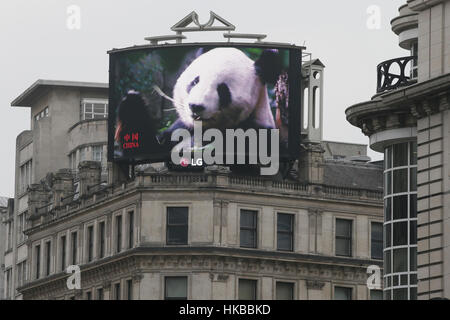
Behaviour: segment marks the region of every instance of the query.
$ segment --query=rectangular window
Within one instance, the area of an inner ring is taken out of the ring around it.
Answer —
[[[104,293],[103,288],[98,288],[97,291],[97,300],[104,300]]]
[[[102,119],[107,118],[108,112],[108,102],[104,100],[88,99],[83,101],[82,102],[81,120],[96,119]]]
[[[334,289],[334,300],[352,300],[352,288],[344,287],[340,287],[336,286]]]
[[[251,210],[241,210],[240,217],[240,246],[244,248],[257,248],[257,218],[258,212]]]
[[[114,294],[115,300],[121,300],[121,287],[120,282],[115,284],[114,285]]]
[[[134,211],[130,211],[129,213],[128,211],[128,248],[133,248],[134,246]]]
[[[20,168],[20,181],[19,192],[22,193],[26,192],[29,185],[31,185],[32,181],[32,160],[30,160],[23,164]]]
[[[352,256],[352,220],[336,219],[336,255],[341,256],[348,256],[348,257]]]
[[[100,162],[102,161],[103,153],[103,146],[101,145],[99,146],[93,146],[92,148],[93,156],[92,154],[93,159],[91,160],[95,161]]]
[[[133,282],[130,278],[130,280],[127,280],[126,285],[127,283],[127,300],[133,300]]]
[[[77,246],[78,248],[77,239],[77,232],[72,232],[71,237],[71,261],[72,265],[76,265],[77,263]]]
[[[6,298],[10,298],[12,295],[12,269],[7,269],[5,273],[6,273]]]
[[[167,207],[167,228],[166,241],[168,245],[184,245],[188,244],[188,207]]]
[[[45,253],[46,255],[46,276],[50,275],[51,271],[51,242],[49,241],[45,243],[46,247],[46,249],[45,247],[46,253]]]
[[[87,229],[87,254],[88,262],[91,262],[93,259],[93,252],[94,246],[93,248],[94,242],[94,228],[93,226],[89,226]]]
[[[378,223],[372,222],[371,225],[371,255],[372,259],[378,259],[382,260],[383,258],[383,223]]]
[[[99,227],[99,258],[103,258],[105,255],[105,222],[100,222]]]
[[[38,279],[40,278],[40,262],[41,249],[40,245],[37,245],[35,248],[35,278]]]
[[[91,291],[87,291],[86,294],[86,300],[92,300],[92,292]]]
[[[238,291],[239,300],[256,300],[257,294],[257,280],[239,279],[239,288],[238,286],[239,293]]]
[[[370,290],[370,300],[383,300],[383,291],[381,290]]]
[[[23,285],[25,283],[26,279],[26,261],[23,261],[17,265],[17,283],[19,287]]]
[[[64,271],[66,268],[66,248],[67,242],[66,237],[65,235],[60,238],[60,243],[61,247],[60,251],[61,257],[60,255],[61,263],[61,271]]]
[[[187,300],[187,277],[165,277],[165,300]]]
[[[278,213],[277,216],[277,249],[283,251],[293,251],[293,239],[294,215],[290,214],[286,214]]]
[[[116,216],[116,251],[117,253],[121,252],[122,246],[122,217],[123,216],[120,215]]]
[[[294,283],[284,282],[277,282],[276,285],[276,299],[279,300],[294,300]]]

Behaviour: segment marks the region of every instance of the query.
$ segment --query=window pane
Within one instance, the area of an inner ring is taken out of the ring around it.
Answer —
[[[167,230],[167,242],[170,244],[187,244],[188,232],[187,227],[185,226],[170,226]]]
[[[397,223],[394,223],[393,230],[393,246],[406,245],[407,245],[408,229],[407,231],[408,223],[406,222],[401,222]]]
[[[385,246],[386,248],[391,247],[391,228],[392,224],[387,224],[385,227]]]
[[[417,195],[415,194],[411,194],[410,197],[410,218],[416,218],[417,216]]]
[[[336,239],[336,255],[349,256],[351,256],[351,250],[350,241],[343,239]]]
[[[92,104],[90,103],[85,103],[85,112],[93,113],[92,112]]]
[[[290,251],[293,249],[292,246],[292,235],[287,233],[278,233],[277,238],[277,246],[278,250],[283,250]]]
[[[397,144],[393,146],[393,167],[405,166],[408,165],[408,143],[403,143],[401,144]]]
[[[410,244],[417,244],[417,221],[411,221],[410,224]]]
[[[336,222],[336,236],[351,237],[351,225],[352,221],[351,220],[337,219]]]
[[[352,298],[352,288],[339,287],[335,287],[334,294],[334,300],[351,300]]]
[[[165,298],[167,299],[182,300],[186,300],[187,298],[187,277],[166,277],[165,280]]]
[[[169,207],[167,208],[168,212],[168,223],[171,225],[180,225],[187,224],[188,222],[188,208],[186,207]]]
[[[383,300],[383,291],[381,290],[371,290],[370,293],[370,299],[373,300]]]
[[[256,280],[250,280],[240,279],[239,282],[239,300],[256,300],[256,288],[257,284]]]
[[[386,222],[391,220],[391,198],[387,198],[386,200],[385,198],[385,204],[384,208],[385,212],[385,220]]]
[[[393,171],[393,192],[394,194],[408,191],[408,180],[407,175],[408,173],[408,169],[400,169],[402,170],[397,170]]]
[[[382,259],[383,257],[383,224],[381,223],[372,223],[371,226],[371,237],[372,241],[371,246],[371,254],[373,259]]]
[[[278,282],[276,284],[276,299],[279,300],[293,300],[294,298],[294,283]]]
[[[292,230],[292,215],[288,214],[278,214],[277,217],[278,217],[277,222],[278,231],[282,231],[291,232]]]
[[[392,192],[392,187],[391,178],[392,172],[390,171],[384,174],[385,181],[384,182],[385,195],[390,195]]]
[[[411,168],[410,171],[410,191],[417,191],[417,168]]]
[[[397,196],[393,198],[393,218],[394,220],[399,219],[403,219],[407,218],[408,207],[407,206],[408,197],[407,195],[403,195],[401,196]]]
[[[417,143],[415,142],[411,142],[410,145],[410,164],[412,165],[416,165],[417,163]]]
[[[252,228],[256,226],[256,217],[257,213],[256,211],[242,210],[241,209],[240,223],[241,227],[247,227]]]
[[[241,230],[240,239],[240,245],[241,247],[254,248],[256,247],[256,236],[254,231],[250,230]]]
[[[410,249],[410,271],[417,271],[417,248],[415,247],[411,248]],[[417,278],[415,277],[414,281],[410,280],[411,284],[416,284],[417,282]],[[413,276],[412,274],[411,277]]]
[[[385,167],[386,169],[390,169],[392,166],[392,147],[389,147],[385,149]]]
[[[408,298],[408,290],[407,288],[404,288],[400,289],[394,289],[393,292],[393,300],[407,300]]]
[[[406,247],[401,249],[397,249],[393,250],[393,271],[394,273],[399,272],[406,272],[408,268],[407,267],[407,251]]]
[[[94,109],[93,108],[95,114],[96,113],[101,113],[101,114],[105,113],[105,105],[103,104],[99,104],[97,103],[93,105]]]
[[[391,251],[387,251],[385,252],[384,253],[384,270],[385,274],[387,274],[391,273]]]

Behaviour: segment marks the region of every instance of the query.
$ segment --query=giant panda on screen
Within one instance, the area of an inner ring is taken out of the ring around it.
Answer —
[[[241,128],[245,130],[249,128],[260,129],[260,128],[275,129],[274,117],[271,111],[266,83],[275,83],[281,72],[281,63],[277,50],[264,50],[255,62],[239,49],[233,48],[216,48],[200,55],[180,74],[173,90],[173,102],[178,114],[178,120],[160,136],[160,140],[165,142],[170,141],[170,136],[173,131],[179,128],[193,130],[194,121],[202,121],[202,129],[215,128],[220,130]]]

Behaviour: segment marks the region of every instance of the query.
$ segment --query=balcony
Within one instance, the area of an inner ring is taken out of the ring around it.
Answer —
[[[401,87],[408,86],[417,83],[417,56],[409,56],[405,57],[388,60],[381,63],[377,66],[377,93],[381,93],[397,89]]]

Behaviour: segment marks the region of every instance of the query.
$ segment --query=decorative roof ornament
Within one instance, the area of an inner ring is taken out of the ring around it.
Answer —
[[[173,35],[146,37],[145,40],[150,41],[152,45],[156,45],[161,41],[169,41],[174,40],[178,43],[182,43],[182,40],[187,38],[181,33],[186,32],[211,31],[228,31],[223,35],[229,41],[234,38],[249,39],[254,39],[258,42],[267,37],[265,34],[252,34],[230,33],[237,28],[232,24],[212,11],[210,11],[210,17],[207,23],[201,24],[197,13],[193,11],[177,23],[170,29],[177,33]]]
[[[185,32],[208,31],[233,31],[237,28],[232,24],[212,11],[210,11],[210,18],[208,22],[204,24],[200,24],[197,12],[193,11],[184,18],[174,25],[170,30],[180,33]],[[213,26],[216,21],[220,22],[223,25],[217,26]],[[192,26],[193,23],[196,26]]]

